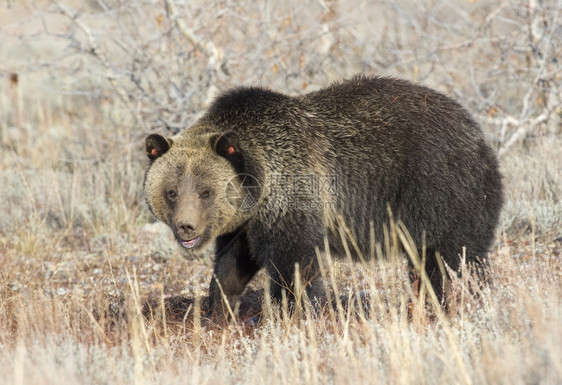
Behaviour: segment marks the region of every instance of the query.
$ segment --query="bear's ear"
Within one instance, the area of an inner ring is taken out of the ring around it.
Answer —
[[[240,147],[238,136],[235,132],[229,131],[224,133],[213,135],[210,139],[211,148],[220,156],[228,160],[239,174],[245,172],[245,159],[243,152]]]
[[[227,132],[220,134],[213,135],[210,140],[211,147],[217,154],[228,159],[230,159],[238,153],[240,153],[239,143],[237,134],[231,131],[227,131]]]
[[[156,159],[168,151],[171,146],[173,142],[172,139],[167,139],[162,136],[158,134],[151,134],[146,138],[145,143],[146,154],[151,161]]]

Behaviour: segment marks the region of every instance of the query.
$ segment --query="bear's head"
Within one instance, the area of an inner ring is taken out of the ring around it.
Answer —
[[[246,222],[259,199],[261,192],[257,176],[244,173],[252,163],[247,153],[241,147],[237,136],[234,132],[195,134],[190,136],[182,135],[168,139],[156,134],[149,135],[145,140],[146,153],[150,162],[145,174],[144,187],[145,199],[151,212],[160,220],[168,225],[181,245],[189,249],[202,247],[219,236],[236,230]],[[253,167],[253,174],[257,173]]]

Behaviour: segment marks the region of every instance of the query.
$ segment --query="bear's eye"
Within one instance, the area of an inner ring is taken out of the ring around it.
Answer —
[[[209,198],[210,194],[209,190],[205,190],[200,194],[200,197],[201,199],[205,199]]]
[[[166,194],[167,198],[171,201],[175,201],[177,198],[177,194],[175,190],[168,190]]]

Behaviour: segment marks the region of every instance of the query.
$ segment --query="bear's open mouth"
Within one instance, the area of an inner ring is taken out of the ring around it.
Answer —
[[[195,247],[199,243],[201,236],[199,236],[195,238],[190,240],[181,240],[180,238],[180,244],[184,247],[189,249]]]

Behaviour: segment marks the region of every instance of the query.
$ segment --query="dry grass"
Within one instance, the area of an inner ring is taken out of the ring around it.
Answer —
[[[562,298],[560,253],[562,245],[562,144],[560,118],[562,37],[560,1],[470,2],[433,2],[399,1],[394,3],[330,1],[307,4],[300,2],[173,2],[189,30],[182,31],[161,2],[73,1],[10,2],[0,8],[0,140],[3,150],[0,166],[0,355],[3,384],[143,383],[340,383],[561,383],[562,379]],[[507,198],[497,243],[492,253],[491,283],[476,300],[465,291],[469,277],[452,282],[458,302],[445,317],[413,300],[404,264],[396,261],[363,266],[339,262],[327,273],[326,283],[334,276],[337,293],[364,298],[367,314],[340,307],[289,319],[277,317],[280,309],[263,301],[264,275],[259,276],[245,296],[240,310],[245,320],[263,309],[263,321],[257,327],[250,322],[221,329],[199,322],[204,301],[191,300],[206,295],[212,264],[204,256],[182,255],[163,226],[153,224],[142,199],[143,137],[153,130],[173,132],[191,121],[217,91],[240,83],[263,84],[291,93],[310,90],[358,72],[382,73],[419,81],[460,99],[480,121],[501,155]],[[144,318],[146,300],[152,304],[152,316]]]

